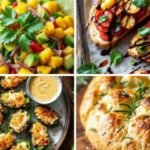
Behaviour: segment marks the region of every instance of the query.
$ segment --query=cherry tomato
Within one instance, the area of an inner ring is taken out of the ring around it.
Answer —
[[[104,27],[99,25],[98,27],[97,25],[97,29],[101,32],[103,32],[107,33],[108,32],[108,28]]]
[[[100,35],[103,40],[108,41],[109,41],[109,37],[107,33],[103,32],[100,32]]]
[[[146,27],[150,28],[150,20],[146,25]]]
[[[105,10],[104,15],[108,17],[106,21],[102,23],[101,22],[101,26],[108,28],[110,25],[111,20],[112,22],[113,16],[113,15],[111,11],[106,11]]]
[[[35,52],[41,52],[43,49],[42,45],[38,43],[35,41],[31,41],[30,46],[30,47],[33,51],[33,52],[37,53]]]
[[[64,49],[65,48],[65,44],[61,43],[63,44],[60,44],[60,49]]]
[[[18,6],[18,3],[17,2],[13,2],[12,7],[13,5],[13,8]]]
[[[97,23],[98,22],[100,17],[103,15],[103,11],[101,10],[96,10],[96,14],[95,15]]]
[[[148,9],[144,8],[142,9],[137,13],[134,15],[136,19],[139,19],[143,17],[143,15],[144,17],[147,11],[147,10]]]

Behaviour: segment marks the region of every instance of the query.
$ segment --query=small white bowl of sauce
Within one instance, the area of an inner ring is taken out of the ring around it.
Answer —
[[[55,76],[32,76],[34,77],[29,77],[27,81],[26,87],[27,93],[31,98],[32,99],[38,103],[43,104],[49,104],[53,102],[58,99],[58,98],[61,94],[62,90],[62,83],[60,78]]]

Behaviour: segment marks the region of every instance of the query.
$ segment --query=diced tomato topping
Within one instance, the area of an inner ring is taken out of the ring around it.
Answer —
[[[101,32],[103,32],[107,33],[108,32],[108,28],[104,27],[99,25],[98,27],[97,25],[97,29]]]
[[[98,22],[100,18],[103,14],[104,12],[101,10],[96,10],[96,14],[95,15],[97,23]]]
[[[21,26],[17,23],[16,23],[14,24],[13,25],[13,29],[15,30],[19,28]]]
[[[150,20],[146,25],[146,27],[150,28]]]
[[[31,41],[30,46],[30,48],[34,51],[32,52],[38,53],[36,52],[41,52],[43,49],[42,45],[38,43],[35,41]]]
[[[105,11],[104,14],[105,15],[108,17],[106,21],[102,23],[101,22],[101,26],[108,28],[110,25],[111,20],[112,22],[113,16],[113,15],[111,11]]]
[[[120,30],[114,34],[114,37],[119,37],[127,30],[125,28],[121,27],[120,26]]]
[[[103,32],[100,32],[100,35],[103,40],[108,41],[109,41],[109,37],[107,33]]]
[[[18,6],[18,2],[13,2],[12,7],[13,5],[13,8]]]
[[[136,19],[139,19],[143,17],[143,15],[144,17],[147,11],[147,10],[148,9],[144,8],[142,9],[137,13],[134,15]]]
[[[60,49],[64,49],[65,48],[65,44],[60,44]]]
[[[10,25],[9,24],[8,29],[15,30],[19,28],[21,26],[17,23],[12,24],[14,25]]]

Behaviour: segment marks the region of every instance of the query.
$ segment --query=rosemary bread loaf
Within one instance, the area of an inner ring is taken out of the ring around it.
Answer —
[[[94,78],[89,85],[86,91],[81,104],[80,111],[80,115],[81,121],[85,129],[85,133],[87,137],[92,145],[96,150],[150,150],[150,87],[149,89],[150,82],[150,78],[148,77],[133,76],[113,77],[108,76],[104,77],[105,76],[100,76]]]

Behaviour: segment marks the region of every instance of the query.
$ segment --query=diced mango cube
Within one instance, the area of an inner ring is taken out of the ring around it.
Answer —
[[[62,70],[62,69],[58,71],[58,74],[72,74],[68,71],[66,70]]]
[[[51,72],[52,68],[49,66],[38,66],[37,69],[37,73],[42,74],[49,74]]]
[[[67,24],[64,19],[65,18],[59,17],[56,19],[56,25],[61,28],[66,29],[67,28]]]
[[[43,65],[48,64],[48,63],[53,55],[54,55],[53,51],[49,48],[44,49],[41,53],[40,51],[39,57],[40,59],[40,63]]]
[[[74,25],[74,21],[72,17],[73,16],[65,16],[64,19],[68,27],[73,27]]]
[[[57,68],[62,66],[63,64],[63,58],[58,56],[54,56],[52,57],[51,58],[51,59],[49,63],[49,65],[53,68]]]
[[[20,71],[19,69],[18,74],[31,74],[33,73],[29,70],[25,68],[20,68]]]
[[[45,3],[44,2],[43,7],[47,9],[49,13],[53,13],[57,11],[59,8],[58,2],[54,1],[49,1]]]
[[[1,65],[0,68],[0,74],[9,74],[9,69],[8,65]]]
[[[64,31],[65,35],[74,35],[74,31],[73,27],[70,27],[68,28]]]
[[[71,54],[75,53],[74,52],[74,48],[73,48],[69,46],[68,46],[64,49],[63,50],[63,55],[66,55],[64,56]]]
[[[24,13],[28,11],[28,7],[26,3],[22,2],[20,2],[17,4],[19,5],[14,8],[17,13],[20,14]]]
[[[54,34],[55,32],[55,27],[53,23],[54,22],[47,22],[45,26],[44,31],[47,36],[50,36]]]
[[[28,0],[27,4],[28,2],[28,6],[32,7],[32,8],[36,9],[38,4],[38,0]]]
[[[59,39],[63,39],[65,36],[64,32],[62,28],[56,28],[54,36],[55,36],[55,38]]]

